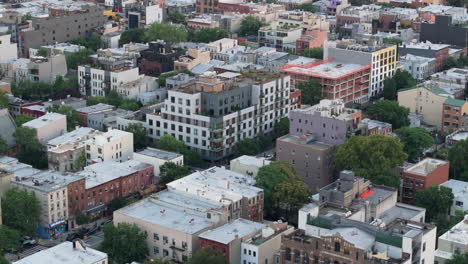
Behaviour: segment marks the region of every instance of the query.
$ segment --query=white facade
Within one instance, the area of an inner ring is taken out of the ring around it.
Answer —
[[[212,54],[221,52],[227,49],[233,48],[233,47],[238,45],[238,41],[235,39],[224,38],[207,44],[205,47],[206,49],[212,53]]]
[[[163,8],[158,4],[154,4],[156,5],[151,5],[146,7],[146,25],[149,25],[155,23],[162,23],[163,19]]]
[[[55,113],[47,113],[47,114],[36,119],[30,121],[22,125],[23,127],[27,127],[35,129],[37,133],[37,137],[40,142],[44,144],[50,140],[66,133],[67,131],[67,125],[66,116],[61,114]]]
[[[159,178],[160,170],[160,166],[167,162],[171,162],[177,165],[182,166],[184,165],[184,159],[183,155],[158,149],[152,148],[148,148],[142,151],[134,153],[134,159],[143,162],[150,164],[154,166],[154,176]]]
[[[0,35],[0,63],[9,63],[17,59],[18,57],[17,43],[11,43],[10,38],[11,40],[11,34]]]
[[[452,179],[449,180],[441,184],[440,185],[451,189],[454,196],[453,204],[452,205],[450,211],[450,215],[455,217],[456,211],[468,211],[468,182],[461,181]]]
[[[116,88],[117,93],[126,98],[132,99],[136,99],[142,93],[150,92],[154,91],[158,88],[158,84],[157,80],[159,80],[155,77],[140,75],[136,80],[130,81],[123,84],[117,86],[117,90]]]
[[[92,96],[105,96],[106,94],[105,89],[112,90],[117,90],[118,86],[125,84],[125,83],[137,80],[139,77],[139,73],[138,68],[130,68],[117,71],[108,71],[100,69],[94,68],[89,68],[89,73],[87,73],[88,66],[78,66],[78,81],[82,94],[85,94],[85,90],[87,74],[89,76],[90,94]],[[105,77],[108,76],[109,80]]]
[[[464,219],[438,238],[438,248],[435,254],[435,264],[444,264],[447,260],[451,259],[454,254],[464,254],[468,252],[468,238],[467,234],[468,230],[468,215],[465,215]]]
[[[132,159],[133,157],[134,146],[133,145],[133,134],[131,133],[115,129],[113,129],[101,135],[97,135],[90,139],[85,142],[86,145],[85,150],[86,155],[87,163],[90,164],[97,162],[109,161],[111,160],[115,161],[120,162]]]
[[[230,170],[240,173],[244,175],[248,175],[254,177],[256,177],[260,168],[271,163],[272,162],[264,158],[263,157],[259,158],[252,156],[243,155],[243,156],[237,158],[230,161]]]
[[[406,56],[400,57],[400,63],[405,71],[409,72],[412,76],[414,78],[418,80],[423,80],[427,78],[435,72],[436,62],[435,58],[429,58],[411,55],[412,54],[407,54]]]

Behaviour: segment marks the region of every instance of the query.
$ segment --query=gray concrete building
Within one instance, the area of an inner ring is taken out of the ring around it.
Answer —
[[[70,11],[63,9],[59,10],[57,9],[49,10],[49,17],[32,17],[32,26],[33,30],[27,31],[23,31],[19,33],[19,53],[25,57],[29,56],[29,48],[38,48],[44,45],[49,45],[58,42],[63,42],[88,36],[92,33],[94,29],[101,27],[106,23],[107,17],[102,14],[103,8],[91,4],[83,7],[79,10]]]

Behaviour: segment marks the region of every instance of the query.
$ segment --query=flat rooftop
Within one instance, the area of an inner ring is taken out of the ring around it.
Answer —
[[[314,140],[309,140],[308,141],[307,136],[301,136],[289,135],[289,134],[279,139],[282,141],[299,145],[305,145],[312,148],[320,150],[327,150],[333,147],[334,146],[325,143]]]
[[[152,200],[154,199],[150,197],[117,211],[113,214],[120,214],[152,224],[160,226],[169,229],[188,234],[194,234],[202,231],[212,226],[214,222],[198,214],[186,212],[181,208],[166,206]]]
[[[89,139],[91,135],[102,133],[102,132],[96,130],[88,127],[80,127],[70,132],[63,135],[50,140],[47,143],[47,145],[52,146],[56,146],[72,142],[83,141]]]
[[[426,158],[418,163],[406,169],[405,168],[405,172],[426,176],[431,173],[440,166],[447,164],[447,161],[440,160],[431,158]]]
[[[238,162],[241,164],[255,167],[260,168],[271,163],[272,162],[263,157],[258,157],[246,155],[244,155],[232,160],[231,159],[231,164],[234,162]]]
[[[100,103],[98,104],[81,108],[77,109],[78,112],[89,114],[87,113],[93,113],[103,111],[109,111],[114,109],[115,108],[111,105]]]
[[[56,246],[38,252],[34,254],[13,263],[14,264],[78,264],[82,264],[101,263],[101,261],[107,260],[107,254],[88,247],[84,249],[78,248],[73,248],[73,242],[66,241]]]
[[[466,215],[465,218],[460,222],[454,226],[448,231],[438,238],[445,240],[454,242],[463,245],[468,245],[468,218]]]
[[[45,126],[49,125],[61,119],[66,119],[66,116],[61,114],[55,113],[48,113],[40,117],[30,121],[23,124],[23,126],[33,128],[41,128]]]
[[[247,236],[260,231],[267,226],[266,225],[259,223],[240,218],[233,221],[231,223],[225,224],[219,227],[205,232],[199,235],[199,238],[203,238],[223,244],[227,245],[228,244],[236,239],[241,239]]]
[[[457,133],[453,134],[455,135],[450,136],[452,140],[459,141],[463,140],[468,139],[468,132],[459,132]]]
[[[181,154],[173,152],[171,152],[159,149],[147,147],[146,149],[136,153],[147,156],[164,160],[172,160],[181,156],[183,156]]]
[[[305,65],[295,65],[293,64],[285,66],[282,70],[289,73],[300,74],[309,76],[327,78],[332,79],[336,79],[343,76],[359,71],[363,70],[370,67],[370,65],[353,64],[343,63],[338,62],[331,60],[326,60],[319,63],[313,63]]]
[[[182,208],[185,210],[206,214],[207,212],[214,211],[222,213],[224,205],[218,201],[212,201],[207,199],[201,198],[191,194],[179,191],[173,190],[165,190],[152,195],[153,201],[158,201],[169,206],[173,206],[176,208]]]
[[[32,175],[24,177],[19,176],[14,179],[12,183],[15,183],[20,185],[27,186],[30,188],[39,190],[45,192],[49,192],[57,190],[65,187],[69,184],[76,181],[80,180],[84,177],[73,173],[66,173],[51,171],[42,171]]]
[[[439,185],[452,189],[452,192],[457,199],[463,199],[459,201],[468,202],[468,182],[461,181],[459,180],[451,179]]]
[[[133,135],[132,133],[116,129],[113,129],[101,134],[98,134],[87,140],[86,143],[89,144],[103,145],[116,139],[126,136],[130,135],[134,136]]]
[[[368,129],[372,129],[377,128],[381,129],[393,126],[389,123],[383,122],[382,121],[374,120],[366,118],[361,121],[362,123],[367,124],[368,128]]]

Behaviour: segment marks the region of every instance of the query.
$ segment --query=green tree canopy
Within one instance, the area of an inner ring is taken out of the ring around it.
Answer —
[[[2,201],[2,211],[4,224],[9,227],[16,229],[24,235],[36,235],[40,219],[40,213],[41,209],[39,200],[36,197],[34,193],[29,192],[15,188],[7,190],[5,197]]]
[[[36,55],[38,56],[47,57],[48,55],[47,49],[43,48],[39,48],[37,51]]]
[[[133,261],[142,262],[145,260],[148,253],[148,247],[146,241],[147,235],[138,228],[135,224],[121,223],[116,226],[109,224],[104,227],[104,239],[101,246],[103,251],[106,252],[111,260],[118,264],[125,264]]]
[[[198,153],[194,151],[189,150],[185,143],[182,141],[177,140],[176,138],[171,135],[168,134],[163,136],[157,141],[157,147],[164,150],[176,152],[182,154],[184,157],[184,163],[190,166],[204,166],[204,161],[203,161]]]
[[[209,247],[205,247],[200,249],[199,249],[194,253],[190,259],[189,258],[188,264],[228,264],[228,261],[227,261],[225,256],[219,252],[214,250]]]
[[[449,148],[448,153],[448,159],[450,162],[450,168],[451,178],[457,179],[459,180],[468,181],[468,140],[461,140],[454,145]]]
[[[242,36],[256,36],[258,35],[258,31],[261,27],[266,25],[257,18],[253,16],[247,16],[241,21],[241,25],[239,31],[239,35]]]
[[[319,47],[316,47],[312,48],[305,48],[303,52],[302,51],[302,56],[308,57],[310,58],[323,59],[323,48]]]
[[[397,90],[398,90],[396,81],[392,78],[386,78],[384,81],[383,97],[388,100],[396,100],[397,98]]]
[[[86,165],[86,158],[85,153],[83,150],[82,152],[76,159],[74,163],[74,165],[75,171],[79,171],[83,169]]]
[[[121,46],[124,44],[131,43],[129,42],[138,43],[144,43],[145,41],[144,37],[146,30],[147,29],[141,28],[133,28],[131,29],[125,30],[121,35],[120,39],[119,40],[119,45]]]
[[[8,108],[9,102],[8,103],[8,98],[5,92],[4,91],[0,91],[0,109]]]
[[[45,147],[41,144],[37,138],[36,130],[28,127],[18,127],[13,135],[14,136],[19,147],[19,150],[17,156],[18,160],[39,169],[43,169],[48,167],[48,163],[46,151]]]
[[[163,40],[168,43],[174,43],[187,41],[188,33],[185,27],[180,25],[169,24],[161,23],[152,23],[146,31],[144,36],[146,41],[150,41]]]
[[[200,42],[207,43],[215,41],[223,38],[227,38],[229,33],[225,30],[218,28],[203,28],[205,29],[200,29],[200,30],[190,34],[190,40],[194,42]]]
[[[394,132],[399,136],[400,140],[404,147],[403,149],[408,155],[408,159],[412,162],[417,162],[422,155],[423,151],[431,147],[434,142],[434,140],[430,134],[427,130],[423,128],[419,128],[403,127]]]
[[[243,139],[237,143],[237,153],[240,155],[255,155],[261,152],[260,146],[257,144],[257,140],[253,138],[246,138],[244,139]]]
[[[383,43],[389,44],[398,45],[402,43],[402,40],[395,38],[384,38],[383,41]]]
[[[186,24],[186,16],[184,14],[177,12],[172,12],[168,14],[168,19],[171,23],[178,24]]]
[[[384,86],[383,95],[385,99],[390,100],[396,100],[397,98],[397,94],[398,90],[415,86],[417,82],[412,76],[409,72],[405,71],[397,70],[393,76],[384,80]]]
[[[149,143],[149,139],[146,132],[146,128],[140,123],[133,123],[135,124],[131,124],[127,127],[126,131],[131,133],[133,134],[134,148],[136,150],[142,149],[147,147]]]
[[[459,264],[468,263],[468,252],[461,254],[453,254],[451,258],[444,263],[446,264]]]
[[[75,218],[77,224],[80,225],[86,224],[90,222],[90,217],[88,215],[81,213],[80,213],[76,215]]]
[[[18,249],[21,245],[20,243],[21,235],[18,231],[5,225],[0,225],[0,256],[4,254],[9,251],[13,251]]]
[[[282,161],[275,161],[267,165],[260,168],[256,178],[256,186],[264,190],[264,195],[265,213],[270,218],[276,219],[281,216],[289,220],[294,222],[293,218],[298,209],[309,199],[310,191],[307,185],[306,186],[301,177],[297,175],[292,166],[288,162]]]
[[[82,46],[93,51],[95,51],[102,47],[103,42],[100,35],[96,33],[93,33],[87,37],[83,38],[79,38],[69,41],[69,43]]]
[[[306,3],[298,5],[295,9],[302,10],[302,11],[315,12],[317,11],[317,8],[311,3]]]
[[[375,184],[383,184],[394,187],[398,187],[400,179],[398,175],[391,172],[395,167],[402,166],[408,155],[403,150],[403,145],[394,137],[379,135],[371,135],[369,136],[353,136],[347,139],[344,144],[337,146],[335,153],[334,160],[336,168],[340,170],[352,170],[356,176],[367,178]]]
[[[322,86],[319,82],[314,80],[309,80],[311,81],[302,82],[298,83],[297,87],[300,91],[301,89],[302,102],[303,104],[314,105],[320,102],[321,99],[323,99],[322,90]]]
[[[160,166],[160,178],[159,183],[164,184],[166,184],[178,179],[182,178],[190,174],[190,170],[187,167],[178,165],[174,163],[170,162],[167,162]]]
[[[90,49],[86,49],[86,48],[77,52],[66,54],[66,59],[67,67],[70,69],[78,69],[78,66],[84,64],[88,61],[89,61],[89,56],[94,52]]]
[[[23,124],[28,122],[34,119],[34,118],[31,117],[27,115],[21,114],[20,114],[16,116],[15,121],[16,126],[19,127],[23,125]]]
[[[408,117],[409,113],[409,109],[401,106],[399,106],[398,102],[394,101],[386,100],[381,100],[369,106],[367,110],[367,113],[370,118],[385,122],[392,124],[394,130],[405,126],[409,126],[410,122]]]
[[[53,84],[46,83],[42,82],[32,82],[28,80],[15,83],[12,87],[12,92],[14,95],[23,99],[32,100],[38,100],[59,99],[64,98],[68,95],[79,97],[80,93],[78,87],[78,83],[76,78],[63,79],[60,75]]]
[[[1,134],[0,137],[0,155],[3,155],[7,153],[9,149],[9,148],[6,142],[3,138]]]
[[[0,255],[0,264],[10,264],[10,263],[4,256]]]
[[[290,123],[289,118],[285,117],[284,117],[274,124],[274,137],[275,139],[285,135],[289,133]]]
[[[451,206],[453,202],[454,196],[451,189],[443,186],[433,186],[428,188],[421,190],[416,191],[416,205],[417,205],[426,209],[426,215],[427,221],[435,220],[437,216],[441,216],[447,218],[448,213]]]

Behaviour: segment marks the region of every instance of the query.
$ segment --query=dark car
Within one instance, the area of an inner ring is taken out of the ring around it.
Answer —
[[[82,234],[84,238],[85,236],[88,237],[94,234],[100,230],[100,226],[96,225],[94,226],[89,229],[87,229],[87,231],[83,233]]]

